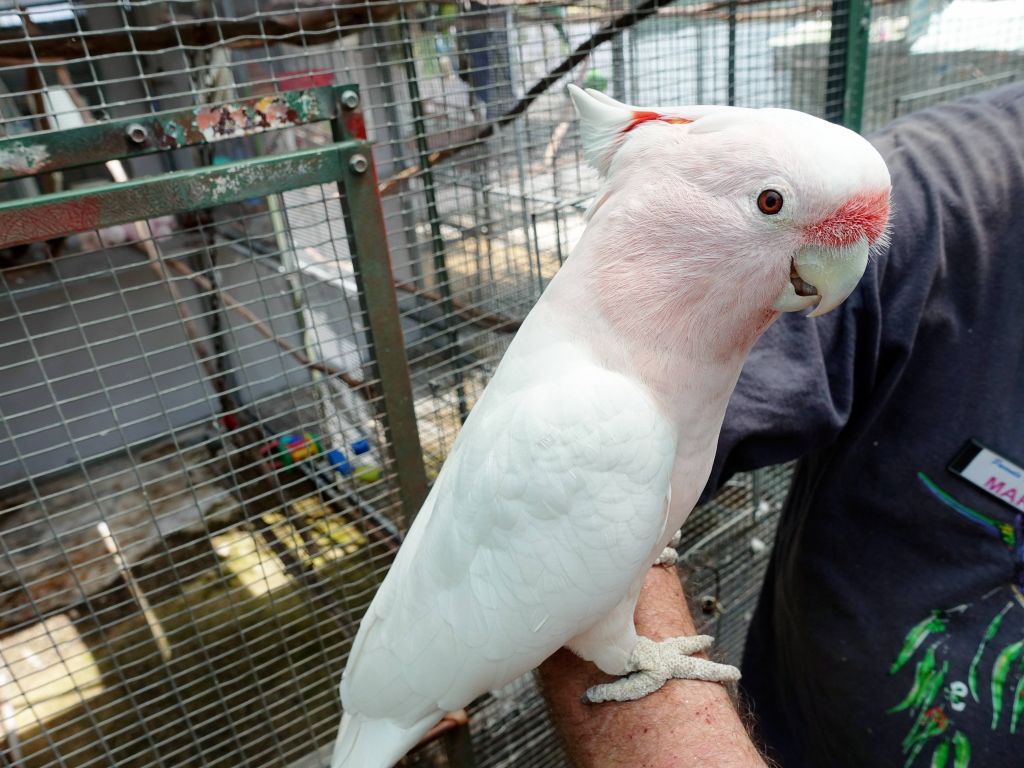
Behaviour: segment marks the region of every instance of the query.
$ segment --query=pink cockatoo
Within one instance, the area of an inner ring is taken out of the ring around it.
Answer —
[[[691,655],[710,646],[711,637],[684,637],[655,642],[637,635],[632,617],[642,582],[695,504],[708,478],[726,405],[751,345],[779,313],[812,309],[811,317],[832,310],[851,293],[865,269],[870,247],[885,235],[891,182],[884,162],[867,140],[844,128],[789,110],[696,106],[641,110],[570,86],[579,115],[584,154],[603,179],[581,240],[524,322],[467,421],[380,589],[362,620],[340,687],[344,712],[331,768],[388,768],[445,714],[535,668],[563,645],[619,680],[588,690],[590,702],[636,699],[676,677],[728,682],[739,677],[736,669]]]

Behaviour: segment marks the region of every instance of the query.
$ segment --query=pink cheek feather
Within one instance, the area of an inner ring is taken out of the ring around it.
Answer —
[[[889,192],[887,191],[860,194],[850,199],[830,215],[820,221],[805,228],[805,234],[808,240],[829,247],[841,247],[849,245],[866,236],[870,243],[878,240],[884,233],[888,218],[889,200]]]

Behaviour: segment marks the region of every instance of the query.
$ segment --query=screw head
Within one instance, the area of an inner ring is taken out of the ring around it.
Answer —
[[[369,168],[369,161],[363,154],[354,154],[351,158],[349,164],[352,171],[358,174],[364,173]]]
[[[148,131],[144,125],[137,123],[132,123],[127,127],[126,132],[127,136],[132,143],[140,144],[144,143],[148,136]]]
[[[345,90],[341,95],[341,101],[344,107],[349,109],[353,109],[357,107],[359,103],[359,96],[357,92],[353,90]]]

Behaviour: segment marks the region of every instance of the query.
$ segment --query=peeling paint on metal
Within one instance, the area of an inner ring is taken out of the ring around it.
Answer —
[[[215,197],[223,197],[237,190],[240,179],[227,176],[224,176],[213,179],[212,192]]]
[[[167,215],[175,212],[209,208],[254,197],[262,197],[285,190],[334,182],[348,178],[346,169],[353,152],[368,153],[369,149],[365,143],[345,142],[275,157],[250,159],[224,165],[191,169],[107,185],[86,191],[64,192],[33,199],[0,203],[0,247],[47,239],[82,231]]]
[[[209,178],[204,189],[195,189],[190,197],[208,199],[214,204],[221,199],[249,193],[248,191],[268,183],[285,188],[289,188],[289,182],[318,172],[319,164],[302,160],[295,160],[276,167],[255,167],[243,164],[222,167],[224,174]]]
[[[363,116],[360,111],[352,111],[345,117],[345,127],[349,137],[362,140],[367,139],[365,124]]]
[[[47,146],[42,144],[28,144],[17,142],[5,148],[0,148],[0,170],[12,171],[18,174],[33,174],[38,173],[46,169],[50,156]]]
[[[319,101],[311,91],[297,91],[278,96],[266,96],[253,103],[237,103],[194,109],[191,128],[200,134],[206,142],[213,142],[309,122],[322,118]],[[164,125],[165,133],[170,134],[172,130],[173,120]]]
[[[7,179],[114,159],[201,144],[329,119],[336,115],[337,104],[333,88],[314,88],[231,102],[225,105],[208,106],[155,115],[143,115],[25,138],[0,138],[0,179]],[[143,141],[133,141],[127,132],[139,125],[147,133]]]
[[[187,143],[187,131],[183,126],[172,120],[170,120],[162,125],[163,133],[161,145],[171,148],[176,148]]]
[[[29,208],[9,213],[0,213],[0,225],[3,231],[3,240],[15,243],[39,240],[41,232],[47,232],[57,224],[59,228],[67,232],[77,232],[93,229],[100,220],[101,203],[96,197],[85,197],[76,200],[64,201],[55,205]]]

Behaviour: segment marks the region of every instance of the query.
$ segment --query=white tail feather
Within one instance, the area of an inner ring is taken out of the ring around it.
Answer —
[[[439,712],[423,719],[410,728],[404,728],[389,721],[367,718],[343,713],[329,768],[392,768],[444,714]]]

